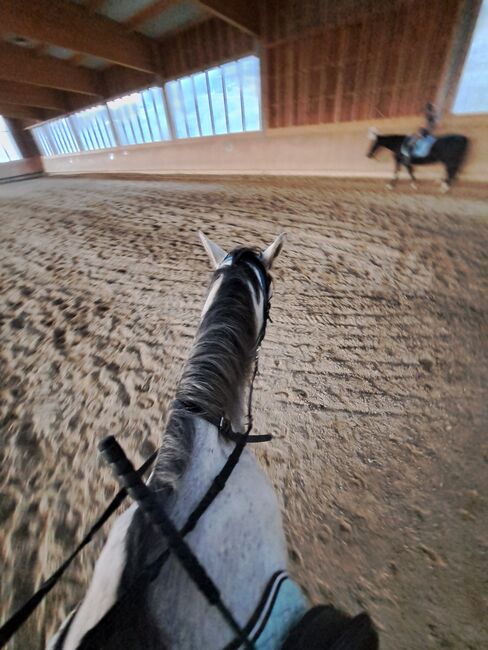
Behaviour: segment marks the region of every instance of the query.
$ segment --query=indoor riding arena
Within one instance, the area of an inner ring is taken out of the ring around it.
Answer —
[[[240,245],[265,250],[281,232],[287,236],[273,267],[271,310],[252,396],[253,434],[272,434],[272,440],[249,446],[277,493],[288,548],[288,572],[312,605],[329,604],[353,616],[365,611],[372,617],[382,650],[479,649],[488,647],[488,145],[488,0],[301,0],[160,0],[0,2],[0,568],[0,625],[6,622],[68,557],[117,492],[119,485],[97,449],[101,439],[113,434],[137,468],[162,444],[171,404],[199,324],[213,270],[197,233],[201,231],[226,252]],[[41,650],[85,595],[112,522],[98,532],[12,637],[0,636],[10,650]],[[367,155],[384,134],[417,134],[428,102],[435,107],[431,165],[411,150],[399,152],[399,179],[394,179],[396,153],[383,148]],[[442,153],[440,140],[451,133],[466,137],[468,144],[451,184]],[[315,642],[308,648],[363,648]],[[227,555],[216,536],[213,555]]]

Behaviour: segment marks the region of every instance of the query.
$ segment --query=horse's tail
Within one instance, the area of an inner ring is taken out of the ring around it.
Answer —
[[[468,137],[464,136],[459,136],[462,138],[463,142],[463,146],[461,150],[460,163],[459,161],[460,166],[464,161],[467,155],[469,148],[470,142]]]
[[[464,159],[464,157],[467,153],[469,146],[469,140],[466,136],[458,134],[447,134],[439,137],[437,141],[442,141],[446,145],[448,145],[452,148],[454,148],[459,157]]]
[[[451,170],[454,178],[463,164],[467,156],[469,148],[469,139],[465,136],[459,134],[458,139],[459,145],[457,158]]]
[[[440,137],[437,142],[438,146],[439,161],[443,162],[446,166],[448,174],[449,182],[455,179],[460,168],[463,164],[466,158],[469,148],[469,140],[466,136],[458,134],[447,134]]]

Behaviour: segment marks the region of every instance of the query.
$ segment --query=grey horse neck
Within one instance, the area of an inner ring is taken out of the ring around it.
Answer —
[[[237,266],[218,271],[213,282],[217,282],[222,278],[215,299],[203,317],[196,338],[176,392],[176,397],[183,402],[188,401],[196,405],[203,417],[216,418],[225,415],[231,419],[239,415],[239,411],[243,386],[248,376],[255,353],[257,338],[256,320],[253,316],[254,307],[249,283],[256,279],[253,271],[248,266]]]
[[[160,450],[153,478],[164,495],[172,492],[187,466],[193,446],[193,426],[192,417],[182,404],[191,404],[203,418],[213,421],[224,416],[235,423],[241,421],[245,390],[256,351],[258,335],[258,322],[255,316],[256,306],[266,299],[253,266],[256,260],[255,253],[247,249],[239,249],[232,254],[237,260],[232,266],[224,267],[214,274],[209,294],[217,287],[215,295],[203,316],[176,392],[176,405],[171,412]]]

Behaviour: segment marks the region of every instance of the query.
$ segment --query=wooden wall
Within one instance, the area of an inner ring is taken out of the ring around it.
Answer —
[[[227,60],[235,59],[256,50],[255,39],[250,35],[241,31],[229,24],[216,18],[208,20],[163,41],[164,46],[162,55],[161,66],[165,80],[203,69]]]
[[[338,2],[327,0],[266,0],[261,7],[261,30],[263,38],[263,89],[267,126],[271,128],[394,117],[419,114],[427,101],[434,101],[440,86],[462,0],[342,0]]]
[[[380,152],[375,160],[365,157],[371,143],[367,137],[367,127],[362,121],[271,130],[264,132],[239,133],[205,138],[193,138],[98,151],[89,151],[75,156],[67,155],[44,159],[47,174],[109,173],[116,174],[185,174],[290,175],[390,178],[394,170],[390,152]],[[440,129],[447,131],[465,133],[470,139],[471,145],[467,160],[462,169],[461,180],[486,183],[488,175],[488,122],[485,116],[450,116],[445,117]],[[375,121],[375,125],[383,132],[411,133],[418,126],[418,116]],[[417,167],[416,174],[420,181],[441,178],[444,172],[440,165]],[[406,171],[401,173],[402,185],[409,187]]]
[[[30,131],[25,128],[26,124],[23,120],[15,119],[7,119],[7,123],[23,158],[37,158],[41,155],[34,139]]]
[[[119,66],[112,66],[102,73],[101,93],[107,98],[118,96],[181,76],[201,70],[230,59],[236,59],[256,50],[255,38],[224,22],[215,18],[204,21],[186,30],[164,39],[161,43],[161,48],[159,54],[159,63],[160,75],[155,75]]]
[[[435,101],[446,76],[447,64],[452,54],[454,33],[469,0],[259,0],[259,35],[255,37],[218,18],[211,18],[163,39],[153,53],[158,59],[156,74],[113,65],[99,74],[100,99],[83,95],[71,100],[70,110],[79,110],[104,98],[108,99],[204,69],[254,52],[260,56],[262,69],[263,128],[304,126],[419,115],[427,101]]]
[[[0,182],[2,182],[16,178],[42,174],[44,170],[42,160],[36,144],[29,130],[24,129],[26,124],[23,120],[13,119],[7,119],[8,125],[23,158],[19,160],[1,163],[0,166]]]

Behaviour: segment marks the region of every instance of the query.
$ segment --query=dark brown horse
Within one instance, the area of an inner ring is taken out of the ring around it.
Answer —
[[[374,131],[370,131],[373,141],[367,156],[373,159],[377,150],[382,147],[392,151],[395,164],[394,176],[388,186],[391,190],[395,186],[401,166],[406,168],[410,176],[414,189],[416,185],[416,180],[413,171],[413,166],[440,163],[444,164],[446,171],[446,176],[442,183],[442,191],[448,192],[466,155],[469,139],[462,135],[452,134],[444,135],[437,138],[427,156],[421,158],[406,156],[402,151],[407,135],[403,134],[393,135],[379,135]]]

